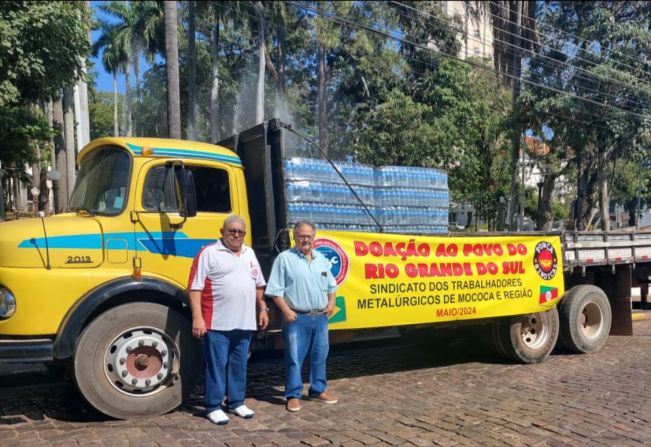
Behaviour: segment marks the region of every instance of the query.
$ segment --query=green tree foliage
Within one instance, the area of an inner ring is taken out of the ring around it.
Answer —
[[[497,19],[497,65],[493,68],[481,60],[459,61],[461,23],[444,15],[439,2],[264,2],[266,67],[265,118],[278,116],[318,141],[319,45],[325,62],[326,126],[329,155],[338,160],[348,156],[378,164],[409,164],[441,167],[448,170],[453,199],[474,205],[484,221],[494,228],[501,198],[510,199],[511,184],[513,129],[526,129],[549,146],[548,153],[527,153],[528,163],[534,163],[544,174],[541,204],[537,194],[527,194],[527,214],[546,225],[565,214],[570,204],[552,202],[559,184],[579,194],[592,210],[598,204],[597,185],[610,185],[610,191],[622,201],[634,191],[623,187],[632,152],[639,153],[648,143],[647,120],[628,114],[641,104],[651,104],[646,91],[649,70],[643,66],[648,49],[648,3],[636,2],[605,2],[491,3],[497,10],[485,7],[483,11]],[[209,139],[213,73],[218,72],[219,136],[224,137],[253,125],[259,50],[257,44],[259,17],[252,2],[197,2],[196,39],[197,139]],[[164,66],[154,64],[144,78],[141,111],[144,134],[166,136]],[[179,37],[181,113],[186,117],[188,105],[187,3],[179,2]],[[513,94],[505,83],[519,74],[513,61],[522,58],[525,91],[513,110]],[[317,156],[313,149],[298,148],[293,154]],[[512,23],[513,13],[519,17],[522,26]],[[617,157],[628,162],[612,164]],[[598,107],[604,101],[612,107]],[[218,39],[213,41],[218,24]]]
[[[113,133],[113,94],[106,92],[99,92],[90,90],[90,110],[89,108],[91,126],[90,131],[91,140],[112,135]],[[120,116],[124,111],[121,107],[119,112]]]
[[[36,145],[43,147],[50,137],[51,132],[43,115],[35,106],[39,100],[45,100],[49,97],[59,95],[62,88],[73,85],[82,74],[82,62],[90,50],[87,35],[88,18],[81,3],[55,1],[49,2],[30,2],[8,1],[0,3],[0,139],[3,143],[0,152],[0,162],[3,167],[14,167],[20,170],[25,164],[34,162]],[[47,153],[42,153],[42,158],[46,158]]]
[[[608,229],[609,183],[623,184],[610,174],[619,176],[626,163],[620,163],[620,169],[614,169],[616,161],[622,159],[639,162],[650,142],[650,130],[651,78],[644,62],[651,49],[651,37],[648,32],[651,23],[650,8],[648,2],[551,2],[542,10],[541,23],[555,27],[541,34],[542,47],[539,55],[533,58],[528,78],[532,83],[522,97],[521,110],[530,127],[542,134],[545,127],[551,130],[550,152],[543,162],[548,182],[552,183],[571,166],[575,173],[577,197],[574,220],[578,229],[587,229],[599,217],[602,229]]]
[[[89,43],[87,37],[86,19],[80,3],[55,1],[49,2],[30,2],[8,1],[0,3],[0,105],[4,105],[29,102],[55,94],[63,87],[71,84],[81,76],[82,59],[89,53]]]
[[[3,166],[22,166],[26,163],[34,163],[36,145],[49,139],[52,134],[49,126],[41,111],[34,107],[0,107],[0,134],[2,137],[2,149],[0,152],[0,160]]]

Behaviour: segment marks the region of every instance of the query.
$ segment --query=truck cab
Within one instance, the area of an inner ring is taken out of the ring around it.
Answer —
[[[182,368],[197,366],[194,358],[184,362],[182,356],[195,357],[197,349],[181,349],[181,345],[192,346],[187,316],[186,287],[192,259],[201,247],[216,240],[224,220],[231,212],[241,215],[250,227],[246,189],[241,159],[233,152],[215,145],[177,140],[137,138],[103,138],[89,143],[78,155],[78,178],[69,203],[70,212],[45,218],[2,223],[0,233],[0,361],[71,361],[76,385],[92,405],[107,414],[117,417],[165,412],[177,406],[189,385],[182,383]],[[251,245],[251,237],[247,234],[245,243]]]

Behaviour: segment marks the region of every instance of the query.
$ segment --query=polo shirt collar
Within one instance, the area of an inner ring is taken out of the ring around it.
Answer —
[[[222,238],[219,238],[216,243],[216,249],[220,251],[224,251],[235,254],[235,252],[233,251],[224,244]],[[244,254],[248,249],[248,248],[244,243],[240,254]]]
[[[306,259],[306,256],[296,247],[292,247],[292,249],[300,258],[305,259]],[[314,259],[317,253],[317,251],[313,249],[311,250],[312,256],[313,260]]]

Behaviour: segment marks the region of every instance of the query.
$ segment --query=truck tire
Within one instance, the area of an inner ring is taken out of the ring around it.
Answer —
[[[83,331],[76,346],[73,364],[73,375],[76,386],[88,403],[98,411],[113,418],[124,419],[134,416],[163,414],[177,408],[190,393],[195,377],[199,374],[198,363],[201,356],[199,347],[192,337],[190,322],[175,310],[162,305],[151,303],[132,303],[118,306],[96,317]]]
[[[501,319],[494,323],[492,333],[492,341],[497,352],[506,359],[522,363],[531,364],[542,362],[547,358],[554,348],[559,334],[559,317],[557,308],[544,312],[522,315]]]
[[[593,285],[578,285],[569,290],[559,304],[560,328],[560,334],[559,341],[562,348],[569,352],[582,354],[599,351],[606,342],[610,331],[612,316],[610,304],[606,295],[600,288]]]

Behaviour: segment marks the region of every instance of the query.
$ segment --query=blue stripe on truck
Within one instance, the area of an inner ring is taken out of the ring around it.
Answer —
[[[239,157],[222,154],[219,154],[203,151],[169,148],[152,148],[154,156],[159,155],[170,157],[179,157],[199,159],[205,159],[231,163],[240,166],[241,164]],[[127,143],[127,145],[132,152],[136,155],[142,155],[142,147]]]
[[[186,234],[177,232],[141,232],[137,233],[106,233],[103,238],[107,241],[121,240],[126,242],[126,247],[121,244],[107,244],[106,250],[116,250],[128,248],[130,250],[145,250],[151,253],[193,258],[202,246],[213,243],[216,239],[190,239]],[[47,241],[49,249],[103,249],[101,233],[90,234],[55,236],[48,237]],[[45,237],[25,239],[18,246],[18,248],[45,249]]]

